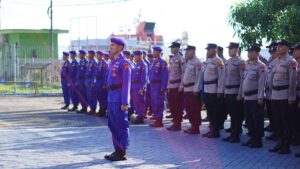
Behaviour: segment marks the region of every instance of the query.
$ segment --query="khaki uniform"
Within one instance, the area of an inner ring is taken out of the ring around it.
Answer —
[[[245,66],[245,62],[239,57],[233,57],[228,60],[226,65],[225,66],[225,94],[236,94],[241,95],[242,93],[241,89],[243,75]]]

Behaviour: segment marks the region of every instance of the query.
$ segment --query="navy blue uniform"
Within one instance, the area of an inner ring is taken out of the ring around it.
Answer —
[[[96,67],[95,73],[96,83],[96,91],[97,99],[99,103],[100,108],[101,110],[106,111],[107,109],[107,91],[105,88],[107,79],[108,71],[108,63],[106,60],[102,59],[103,60],[99,61]]]
[[[90,59],[87,64],[87,68],[85,73],[86,85],[86,92],[88,104],[91,110],[95,111],[96,107],[97,100],[96,93],[96,80],[94,74],[94,73],[96,69],[96,64],[97,64],[94,59]]]
[[[85,74],[87,67],[87,62],[88,62],[85,58],[80,60],[77,68],[77,72],[76,79],[79,91],[78,97],[79,96],[80,103],[83,108],[87,108],[88,105],[86,92],[85,79]]]
[[[70,94],[72,102],[75,107],[77,107],[79,103],[78,94],[78,87],[75,85],[76,81],[76,71],[78,66],[78,62],[75,58],[74,60],[72,60],[70,67]]]
[[[61,81],[63,94],[64,100],[65,105],[69,105],[70,103],[70,63],[67,59],[67,61],[65,61],[62,67],[61,72]]]
[[[119,149],[125,150],[128,148],[129,144],[128,136],[129,132],[128,115],[128,111],[121,111],[121,105],[129,105],[130,95],[130,89],[131,71],[129,63],[124,56],[120,55],[116,60],[111,61],[109,68],[107,80],[108,96],[108,125],[112,134],[113,143],[116,150]]]

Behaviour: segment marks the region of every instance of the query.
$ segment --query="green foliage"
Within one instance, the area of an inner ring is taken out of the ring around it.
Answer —
[[[275,41],[283,38],[288,40],[294,44],[300,41],[300,0],[244,0],[240,2],[235,4],[230,8],[229,21],[230,25],[234,28],[235,34],[241,39],[243,48],[254,42],[262,43],[262,39],[266,39],[268,42]]]

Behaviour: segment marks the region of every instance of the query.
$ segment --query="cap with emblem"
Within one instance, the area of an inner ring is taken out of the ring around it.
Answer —
[[[105,52],[104,55],[105,57],[109,57],[109,52]]]
[[[196,47],[194,46],[188,45],[186,49],[184,50],[196,50]]]
[[[64,51],[63,54],[64,55],[68,56],[69,54],[69,53]]]
[[[144,53],[142,52],[143,51],[137,50],[132,53],[135,55],[142,55]]]
[[[129,51],[123,51],[123,55],[131,55],[131,52]]]
[[[181,44],[177,42],[172,42],[172,44],[168,47],[171,48],[180,48]]]
[[[226,48],[232,49],[239,48],[239,43],[234,42],[230,42],[229,46]]]
[[[211,43],[207,44],[207,47],[205,49],[209,50],[212,49],[217,49],[218,48],[217,44]]]
[[[261,49],[259,44],[255,43],[254,43],[246,50],[249,51],[253,51],[260,52]]]
[[[223,47],[219,46],[217,48],[218,51],[223,51]]]
[[[299,43],[295,45],[294,50],[300,50],[300,43]]]
[[[82,54],[86,54],[86,51],[84,50],[79,50],[79,53]]]
[[[161,47],[159,46],[154,46],[151,48],[155,51],[162,52],[163,51]]]
[[[289,42],[290,41],[284,40],[286,39],[282,39],[276,43],[281,46],[285,46],[290,47],[291,46]]]
[[[126,44],[124,40],[120,38],[112,37],[110,41],[112,42],[110,43],[113,43],[123,46],[127,45]]]
[[[143,50],[142,53],[143,55],[147,55],[147,52]]]

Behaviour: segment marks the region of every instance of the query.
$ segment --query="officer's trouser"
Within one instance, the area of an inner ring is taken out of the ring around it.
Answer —
[[[104,83],[103,80],[97,80],[96,83],[96,94],[97,100],[99,103],[99,105],[102,110],[106,110],[107,108],[107,90],[103,88]]]
[[[244,116],[243,104],[243,100],[237,101],[237,94],[226,94],[225,97],[226,107],[227,105],[229,115],[230,113],[231,119],[231,136],[236,137],[240,136],[239,135],[242,131],[242,124]]]
[[[73,106],[77,107],[79,103],[78,95],[79,91],[77,90],[79,90],[77,86],[75,84],[76,80],[75,79],[71,79],[70,86],[70,94],[73,105]]]
[[[151,84],[151,106],[154,114],[154,118],[157,120],[161,120],[163,119],[164,105],[165,96],[165,92],[162,92],[160,86],[162,85],[159,83],[154,83],[156,84]]]
[[[83,108],[86,108],[88,105],[86,91],[86,87],[85,80],[83,79],[79,80],[78,81],[78,85],[79,93],[78,95],[80,103]]]
[[[266,107],[267,115],[269,119],[269,124],[272,129],[274,129],[274,119],[272,111],[272,104],[270,99],[266,99]]]
[[[169,91],[169,105],[171,113],[173,117],[173,122],[176,123],[180,123],[182,122],[183,110],[183,96],[184,98],[183,92],[179,92],[178,89],[179,88],[170,88]]]
[[[220,127],[220,123],[222,116],[223,115],[218,112],[218,101],[217,94],[215,93],[205,93],[206,106],[208,118],[210,123],[211,129],[214,133],[219,133]]]
[[[108,102],[108,126],[112,134],[112,139],[115,149],[120,149],[125,150],[127,149],[129,145],[129,141],[128,137],[129,133],[128,114],[128,111],[121,111],[121,103],[119,102]]]
[[[224,96],[220,96],[222,97],[218,97],[217,100],[218,116],[221,117],[217,120],[219,120],[219,128],[223,128],[224,124],[224,123],[227,118],[228,113],[226,103],[225,105],[225,100]]]
[[[274,117],[274,128],[277,134],[278,134],[278,138],[280,139],[281,143],[288,145],[290,144],[291,139],[292,121],[293,121],[292,116],[292,106],[288,105],[288,100],[272,100],[272,109]]]
[[[198,95],[194,95],[193,92],[184,92],[184,97],[186,105],[186,110],[188,117],[190,124],[191,122],[192,127],[199,127],[201,123],[201,102]]]
[[[90,107],[90,109],[95,110],[96,110],[97,103],[96,90],[95,86],[96,84],[92,81],[94,80],[87,80],[86,89],[88,90],[86,91],[88,104]]]
[[[145,108],[145,112],[146,114],[149,108],[150,113],[151,111],[152,113],[151,102],[151,91],[150,84],[147,84],[146,95]]]
[[[63,91],[64,103],[67,105],[71,104],[70,103],[70,89],[68,85],[68,80],[66,79],[61,79],[62,91]]]
[[[132,89],[132,97],[131,97],[133,101],[133,105],[134,109],[138,115],[138,116],[143,117],[145,116],[145,90],[141,96],[138,92],[139,90],[137,87],[136,89]]]
[[[260,105],[259,105],[257,100],[245,100],[244,106],[246,118],[247,127],[250,134],[250,137],[254,140],[260,140],[264,135],[264,104]]]

